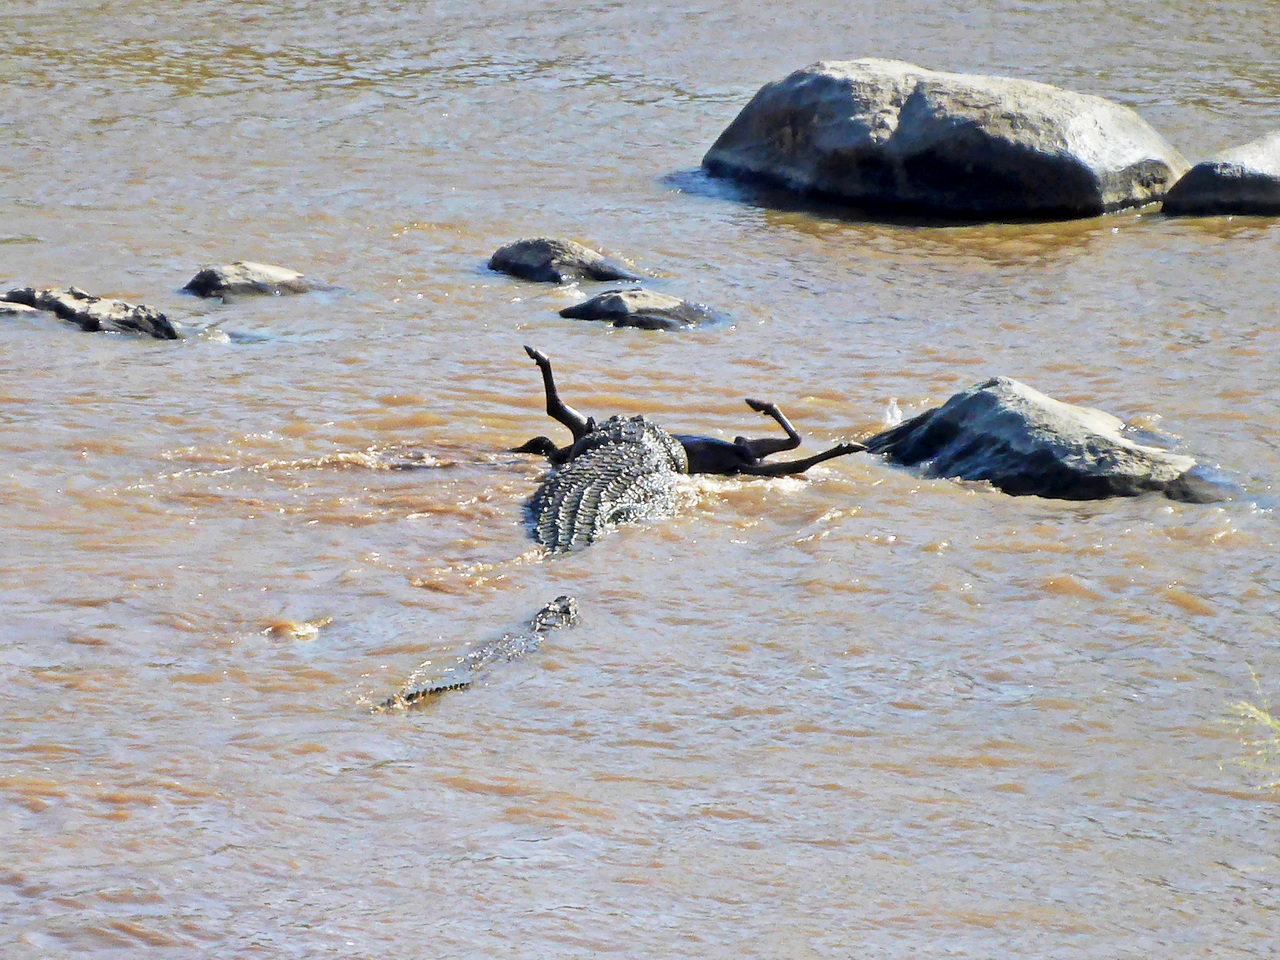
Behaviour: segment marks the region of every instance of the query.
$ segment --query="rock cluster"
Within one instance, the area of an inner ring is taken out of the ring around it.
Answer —
[[[583,281],[642,280],[641,276],[594,250],[572,240],[542,237],[517,241],[502,247],[493,254],[488,263],[490,269],[530,281],[558,283]],[[565,318],[606,321],[617,327],[629,327],[652,330],[682,330],[716,319],[711,310],[704,305],[666,294],[636,287],[606,291],[558,312]]]

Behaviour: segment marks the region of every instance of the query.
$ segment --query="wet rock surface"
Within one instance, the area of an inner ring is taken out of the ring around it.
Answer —
[[[489,269],[530,281],[559,283],[580,280],[602,281],[623,280],[641,280],[641,276],[621,263],[575,241],[555,238],[533,238],[520,240],[502,247],[493,254],[488,263]]]
[[[641,289],[608,291],[560,311],[560,316],[567,318],[610,322],[617,327],[633,327],[645,329],[684,329],[715,320],[715,315],[704,305],[662,293]]]
[[[1011,378],[997,377],[957,394],[944,404],[866,440],[867,449],[903,466],[920,466],[925,475],[988,482],[1008,495],[1084,500],[1158,492],[1178,501],[1209,502],[1228,498],[1224,489],[1195,475],[1195,459],[1137,443],[1122,435],[1123,421],[1109,413],[1057,401]]]
[[[0,299],[0,316],[6,316],[10,317],[21,316],[33,316],[39,313],[37,309],[28,305]]]
[[[12,289],[2,296],[5,301],[52,313],[64,320],[74,323],[86,332],[99,332],[103,331],[133,333],[164,340],[178,340],[180,335],[165,314],[149,306],[131,304],[120,299],[96,297],[77,287],[61,289],[24,287]]]
[[[702,164],[713,175],[762,180],[799,192],[840,200],[875,212],[971,219],[1053,219],[1088,216],[1159,200],[1189,166],[1182,156],[1131,109],[1107,100],[1021,79],[935,72],[899,60],[822,61],[762,88],[707,152]]]
[[[225,265],[202,268],[182,289],[187,292],[204,298],[249,295],[270,295],[299,294],[325,288],[325,285],[309,280],[300,273],[289,268],[248,261],[239,261]]]
[[[1280,131],[1266,137],[1226,151],[1197,164],[1170,189],[1164,201],[1163,212],[1170,215],[1280,215]]]

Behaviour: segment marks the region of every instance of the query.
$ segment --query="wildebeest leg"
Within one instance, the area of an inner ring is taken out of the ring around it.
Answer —
[[[794,449],[802,443],[801,437],[777,407],[772,403],[762,402],[748,398],[745,402],[751,409],[765,414],[775,420],[787,434],[787,439],[769,438],[750,440],[743,437],[736,437],[735,443],[746,448],[755,459],[760,460],[774,453]]]
[[[783,476],[802,473],[819,463],[841,456],[866,450],[863,444],[848,442],[843,442],[825,451],[803,459],[788,462],[768,463],[759,463],[743,467],[740,472],[745,475],[768,477]]]
[[[590,432],[590,421],[579,412],[565,404],[558,395],[549,358],[542,352],[527,345],[523,348],[540,368],[544,383],[548,415],[555,420],[568,428],[572,433],[575,441]]]

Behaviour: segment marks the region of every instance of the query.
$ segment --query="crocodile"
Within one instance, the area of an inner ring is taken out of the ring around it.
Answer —
[[[432,661],[426,661],[417,668],[401,691],[374,706],[370,712],[377,713],[408,709],[424,700],[446,692],[465,688],[473,684],[490,664],[515,660],[537,650],[544,636],[552,630],[572,626],[580,622],[576,598],[561,595],[538,611],[523,631],[506,633],[497,640],[476,645],[449,666],[437,669]]]
[[[614,524],[663,518],[675,511],[677,477],[689,473],[689,461],[684,448],[677,439],[643,416],[627,417],[614,416],[575,442],[564,463],[551,472],[529,502],[535,539],[554,553],[565,552],[580,543],[592,543]]]
[[[748,407],[773,419],[784,430],[786,438],[736,439],[732,442],[700,435],[672,434],[643,416],[614,416],[600,424],[564,403],[558,393],[549,357],[528,345],[524,349],[539,367],[543,378],[548,416],[570,429],[574,443],[559,448],[546,436],[538,436],[512,451],[546,456],[553,468],[529,503],[534,538],[555,554],[592,542],[617,522],[662,518],[675,511],[675,488],[681,474],[775,477],[803,473],[818,463],[867,449],[860,443],[842,442],[809,457],[785,462],[764,463],[765,457],[798,447],[803,439],[775,404],[747,398]]]

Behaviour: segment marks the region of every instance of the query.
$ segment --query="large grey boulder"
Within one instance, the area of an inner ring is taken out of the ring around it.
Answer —
[[[1163,212],[1172,215],[1280,215],[1280,131],[1263,138],[1229,150],[1196,165],[1172,186],[1164,200]]]
[[[1089,216],[1155,201],[1189,168],[1186,159],[1132,110],[1107,100],[1021,79],[934,72],[899,60],[822,61],[762,88],[707,152],[702,165],[714,175],[763,180],[797,191],[842,200],[872,211],[983,219],[1048,219]]]
[[[119,299],[96,297],[77,287],[62,288],[14,288],[0,297],[5,301],[53,313],[60,318],[76,324],[84,331],[93,332],[105,331],[135,333],[163,340],[181,340],[180,335],[165,314],[149,306],[132,304]]]
[[[632,289],[607,291],[583,302],[561,310],[559,315],[565,318],[608,321],[617,327],[634,327],[646,329],[680,330],[713,320],[715,315],[704,305],[662,293],[636,288]]]
[[[249,261],[238,261],[225,265],[202,268],[182,289],[203,298],[245,295],[275,295],[304,293],[324,288],[323,284],[309,280],[297,271],[288,268]]]
[[[883,453],[892,461],[905,466],[922,466],[926,475],[989,482],[1007,494],[1082,500],[1160,492],[1177,501],[1210,502],[1229,498],[1222,488],[1194,474],[1195,459],[1137,443],[1122,434],[1123,421],[1100,410],[1059,402],[1014,379],[997,377],[955,395],[948,402],[865,441],[869,452]]]
[[[492,255],[488,263],[490,269],[530,281],[559,283],[583,280],[605,281],[620,280],[638,280],[642,278],[622,264],[576,241],[545,237],[520,240],[503,246]]]

